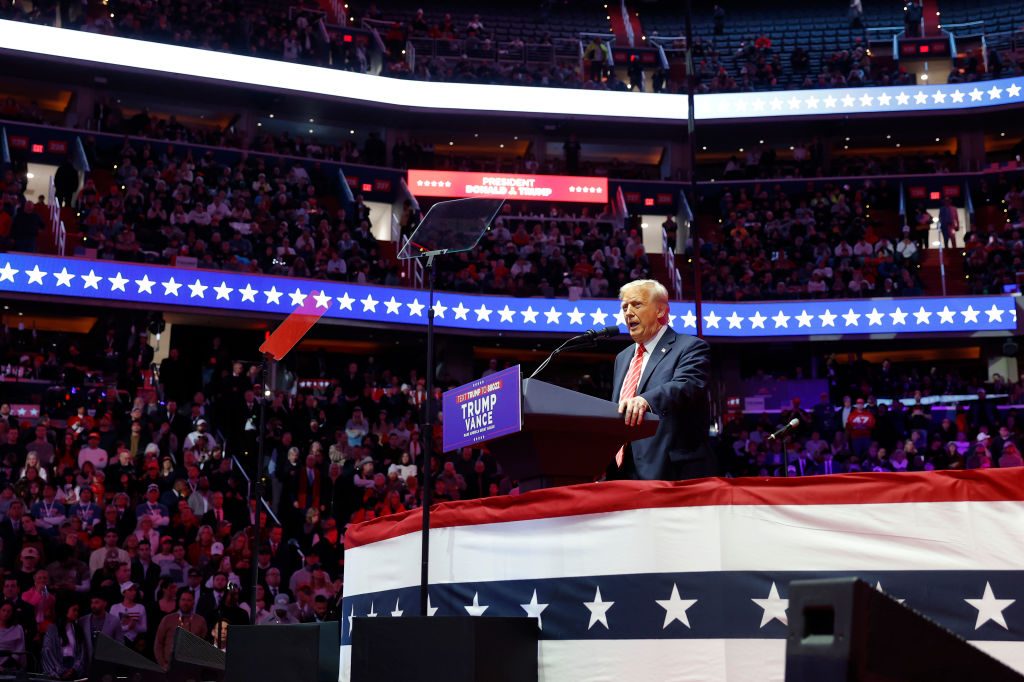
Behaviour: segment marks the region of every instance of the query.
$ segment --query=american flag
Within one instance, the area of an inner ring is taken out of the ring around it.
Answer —
[[[799,579],[858,576],[1017,669],[1024,670],[1024,547],[1018,529],[1024,519],[1024,468],[960,472],[866,473],[786,479],[708,479],[684,482],[622,482],[581,485],[506,497],[441,504],[431,516],[430,616],[536,616],[541,626],[540,679],[553,681],[646,679],[740,682],[784,679],[789,582]],[[341,652],[342,679],[348,679],[353,617],[418,615],[420,511],[411,511],[356,526],[347,533]]]

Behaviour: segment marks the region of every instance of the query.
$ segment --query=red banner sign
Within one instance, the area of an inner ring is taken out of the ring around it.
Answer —
[[[14,135],[9,135],[8,138],[9,145],[14,148],[23,149],[28,149],[29,145],[29,141],[28,137],[24,136]]]
[[[67,153],[67,143],[62,140],[50,140],[47,145],[47,149],[49,153],[53,153],[62,154]]]
[[[555,201],[589,203],[607,203],[608,199],[607,178],[546,175],[409,170],[407,184],[414,195],[455,198],[464,197],[502,197],[511,199]]]

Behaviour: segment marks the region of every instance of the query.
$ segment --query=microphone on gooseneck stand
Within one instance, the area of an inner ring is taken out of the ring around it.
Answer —
[[[620,332],[618,326],[608,326],[599,330],[589,330],[579,335],[572,337],[564,342],[549,355],[545,360],[530,376],[531,379],[535,377],[561,352],[567,348],[572,347],[584,347],[596,345],[597,341],[603,339],[618,336]]]
[[[798,418],[793,418],[793,419],[773,433],[768,436],[768,440],[774,440],[782,436],[790,430],[799,426],[800,422]]]

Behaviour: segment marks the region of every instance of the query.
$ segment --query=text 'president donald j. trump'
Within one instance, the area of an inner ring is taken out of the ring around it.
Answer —
[[[617,402],[627,425],[637,425],[648,409],[661,419],[656,435],[626,444],[616,455],[616,464],[610,468],[610,477],[649,480],[678,480],[714,476],[716,471],[714,455],[708,443],[709,418],[706,389],[710,365],[708,344],[700,338],[678,334],[669,325],[669,307],[667,290],[659,282],[652,280],[636,280],[623,286],[620,291],[622,313],[634,343],[618,354],[615,361],[612,400]]]

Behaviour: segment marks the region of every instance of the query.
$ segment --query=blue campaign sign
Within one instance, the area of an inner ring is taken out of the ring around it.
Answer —
[[[520,431],[522,427],[521,368],[517,365],[474,381],[446,392],[442,396],[443,428],[443,447],[446,452]]]
[[[314,305],[324,311],[323,319],[349,320],[392,325],[426,325],[429,298],[427,292],[415,289],[101,260],[10,253],[0,256],[0,291],[38,296],[65,296],[108,304],[113,301],[147,304],[157,310],[168,306],[185,307],[196,313],[229,312],[289,315],[315,290]],[[950,297],[831,299],[794,301],[704,302],[701,312],[703,332],[706,337],[758,338],[762,337],[1008,331],[1017,330],[1017,304],[1014,295]],[[437,291],[434,298],[435,325],[446,328],[500,332],[578,334],[592,327],[618,326],[624,335],[627,331],[617,299],[566,299],[524,298]],[[691,301],[672,301],[669,322],[678,333],[695,334],[697,321],[696,306]]]

